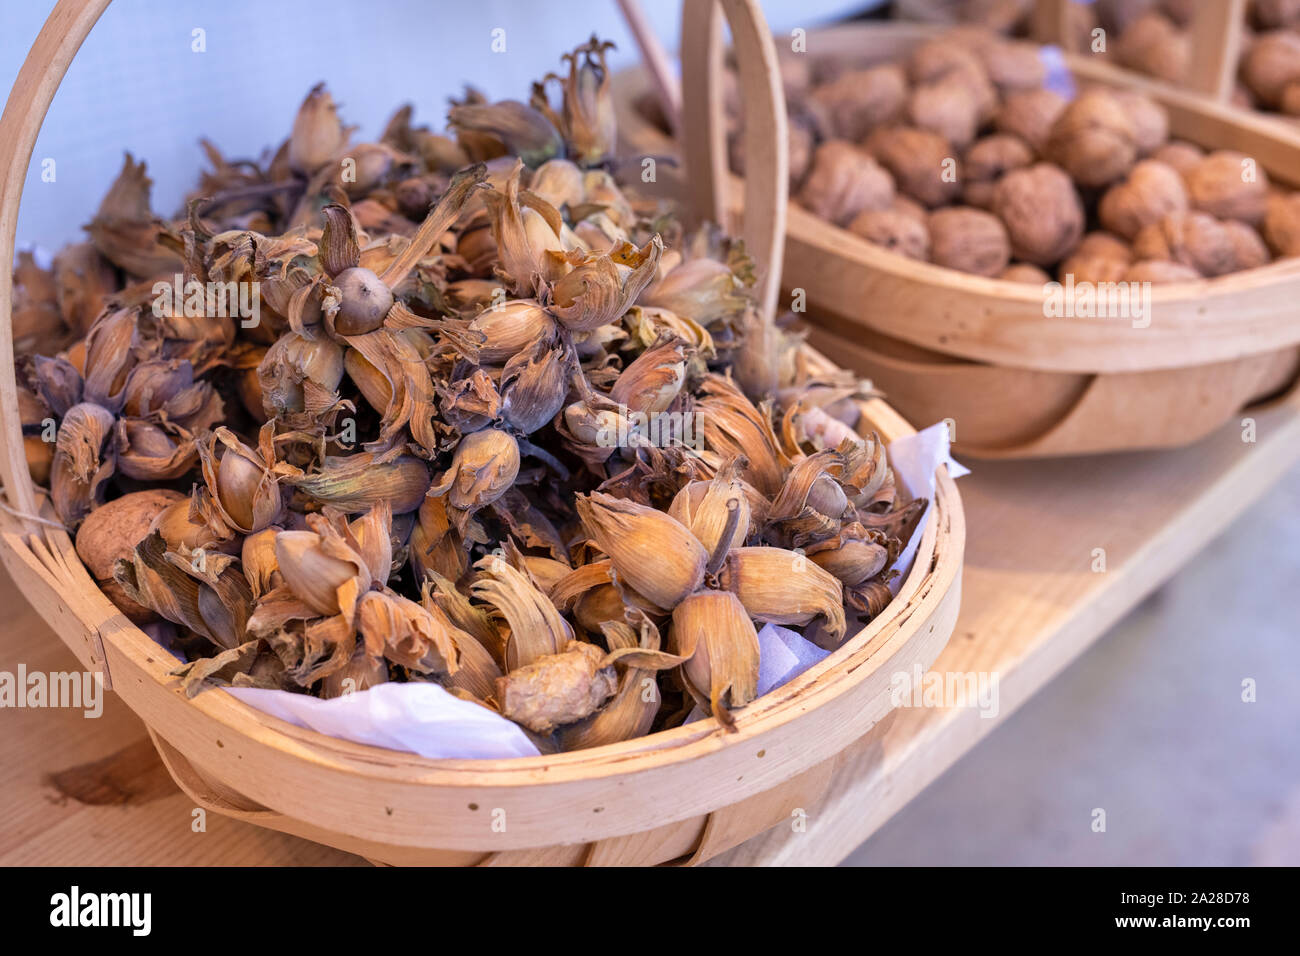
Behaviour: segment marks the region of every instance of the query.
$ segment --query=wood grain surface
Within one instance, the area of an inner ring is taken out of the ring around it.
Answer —
[[[961,484],[969,528],[962,611],[955,634],[934,668],[941,672],[997,672],[1000,682],[1000,712],[991,720],[972,709],[905,709],[842,755],[825,799],[805,809],[804,827],[781,826],[713,860],[710,865],[836,864],[1067,665],[1147,594],[1226,528],[1300,457],[1300,402],[1255,413],[1257,442],[1246,444],[1236,423],[1193,447],[1175,451],[1038,462],[981,463]],[[361,858],[209,813],[206,832],[192,831],[193,803],[164,778],[158,759],[147,752],[145,727],[110,693],[101,718],[89,720],[76,710],[0,710],[0,799],[8,810],[0,819],[0,864],[342,865],[364,863]],[[0,670],[72,670],[79,664],[6,580],[0,583],[0,605],[8,611],[0,636]],[[1093,572],[1095,548],[1105,548],[1107,571]]]

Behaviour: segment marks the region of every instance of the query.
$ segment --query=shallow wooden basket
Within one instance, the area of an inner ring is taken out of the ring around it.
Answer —
[[[968,275],[889,252],[790,203],[782,284],[806,292],[812,343],[844,365],[871,378],[910,421],[952,420],[956,451],[973,457],[1024,458],[1180,446],[1204,437],[1249,406],[1297,387],[1300,365],[1300,258],[1222,277],[1153,287],[1149,328],[1135,328],[1129,319],[1046,318],[1040,287]],[[1300,186],[1300,131],[1075,56],[1065,55],[1077,81],[1122,85],[1149,94],[1168,110],[1172,135],[1214,148],[1232,148],[1253,156],[1274,180]],[[851,24],[810,34],[807,54],[866,63],[897,59],[942,29],[916,24]],[[641,105],[650,88],[645,69],[636,69],[617,76],[616,95],[628,149],[651,154],[672,151],[674,142],[647,118]]]
[[[15,516],[36,514],[42,503],[27,475],[15,405],[10,316],[11,272],[0,276],[0,387],[3,391],[4,478],[9,509],[0,514],[1,554],[16,584],[89,670],[98,672],[145,723],[175,781],[203,808],[394,864],[644,864],[700,862],[802,812],[813,815],[838,753],[890,713],[891,675],[931,664],[953,632],[959,602],[964,523],[957,491],[944,468],[913,568],[888,608],[825,661],[738,712],[734,733],[710,719],[627,742],[554,756],[499,760],[436,760],[337,740],[272,718],[216,688],[188,700],[169,673],[177,661],[117,612],[83,567],[67,534]],[[61,0],[35,43],[0,123],[0,149],[10,152],[3,197],[2,269],[10,268],[19,193],[35,137],[59,79],[108,0]],[[760,137],[778,134],[785,122],[771,41],[754,0],[723,0],[742,58],[756,156]],[[784,151],[768,149],[771,168],[756,177],[745,233],[761,263],[780,250],[784,196],[763,198],[762,189],[785,183]],[[720,17],[712,0],[686,0],[683,20],[700,43],[720,48]],[[913,432],[900,416],[878,399],[862,403],[863,424],[891,441]],[[710,57],[687,67],[687,79],[718,89]],[[778,292],[774,274],[763,294],[769,306]]]

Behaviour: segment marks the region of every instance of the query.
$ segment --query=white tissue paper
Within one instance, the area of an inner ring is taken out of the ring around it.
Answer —
[[[517,725],[481,706],[453,696],[434,683],[388,683],[328,700],[276,690],[230,687],[225,689],[248,705],[290,723],[348,741],[415,753],[428,758],[507,758],[539,755],[538,749]],[[935,470],[946,463],[953,478],[970,473],[950,457],[948,425],[940,423],[889,444],[889,457],[899,481],[912,497],[925,497],[931,502],[898,561],[894,590],[907,574],[930,514],[935,491]],[[768,623],[759,631],[760,661],[758,696],[766,694],[797,676],[832,653],[804,639],[798,632]],[[696,707],[686,723],[702,718],[704,713]]]
[[[918,546],[932,510],[936,487],[935,472],[940,465],[947,465],[952,479],[969,474],[969,470],[950,457],[949,427],[942,421],[913,435],[900,438],[889,445],[889,457],[897,478],[913,498],[926,498],[929,503],[915,531],[895,564],[900,573],[891,583],[891,590],[896,594],[911,568]]]
[[[232,686],[226,690],[248,705],[292,724],[352,742],[411,752],[430,758],[507,758],[539,755],[539,750],[516,724],[478,704],[457,698],[434,683],[384,683],[369,689],[326,700],[286,691]]]

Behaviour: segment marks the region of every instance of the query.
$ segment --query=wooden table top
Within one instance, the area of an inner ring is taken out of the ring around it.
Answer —
[[[904,708],[841,756],[831,788],[798,833],[779,826],[712,861],[711,865],[836,864],[1225,528],[1300,458],[1300,398],[1267,410],[1255,412],[1257,441],[1244,443],[1240,426],[1232,425],[1194,447],[1175,451],[1028,463],[974,463],[974,473],[959,482],[969,524],[961,616],[949,645],[934,665],[937,672],[986,672],[999,677],[1000,709],[992,719],[971,708]],[[196,833],[193,803],[170,781],[140,721],[111,693],[99,719],[68,709],[7,709],[0,712],[0,802],[0,865],[366,865],[359,857],[213,814]],[[3,576],[0,591],[7,622],[0,628],[0,671],[78,671],[75,659]],[[1105,571],[1095,571],[1098,548],[1105,550]]]

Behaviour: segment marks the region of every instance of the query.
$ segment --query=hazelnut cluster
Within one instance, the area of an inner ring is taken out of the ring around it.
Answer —
[[[175,219],[154,216],[145,166],[130,157],[79,244],[63,250],[49,271],[25,256],[16,272],[14,320],[19,408],[30,472],[50,499],[37,520],[66,527],[86,568],[118,609],[186,662],[175,672],[189,694],[217,682],[333,697],[391,682],[433,682],[520,725],[544,753],[610,744],[683,723],[696,706],[725,723],[759,695],[759,628],[766,622],[796,627],[830,648],[889,603],[894,565],[927,505],[898,489],[882,440],[857,434],[861,384],[851,373],[812,368],[797,336],[761,322],[753,293],[757,267],[740,243],[707,224],[687,232],[671,204],[614,178],[616,132],[603,44],[595,37],[564,57],[568,73],[536,84],[529,101],[488,102],[473,90],[450,108],[446,135],[412,125],[409,105],[395,113],[377,142],[354,144],[324,86],[310,91],[281,147],[257,160],[228,160],[207,143],[209,170]],[[876,178],[826,189],[893,189],[891,176],[868,159]]]
[[[1170,137],[1168,116],[1161,105],[1137,91],[1092,86],[1063,96],[1059,77],[1050,77],[1038,47],[964,25],[919,45],[899,62],[869,65],[790,54],[782,66],[791,115],[791,191],[797,203],[835,224],[903,256],[982,276],[1029,282],[1073,274],[1076,280],[1178,282],[1248,269],[1299,253],[1299,200],[1275,184],[1252,157],[1227,149],[1211,151]],[[1135,16],[1129,30],[1138,29],[1144,18]]]

